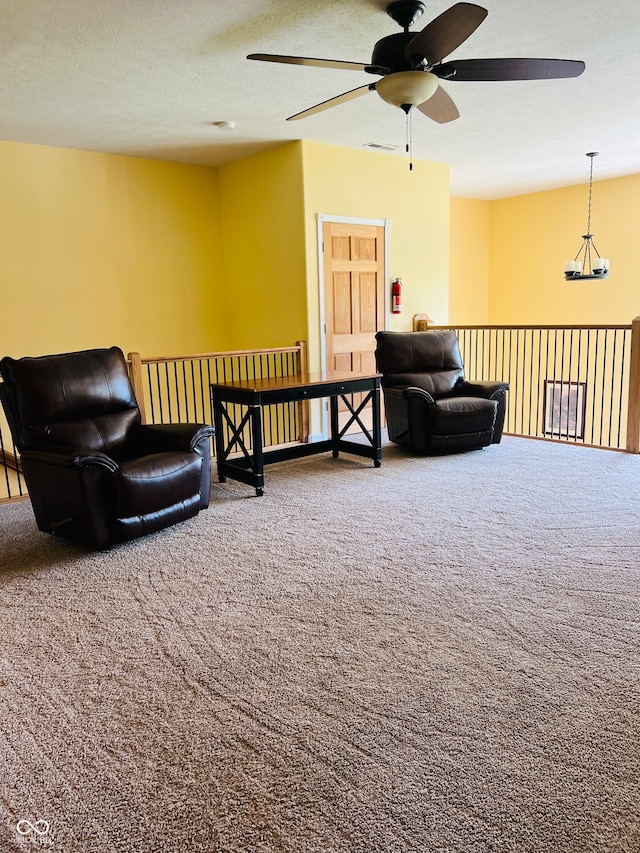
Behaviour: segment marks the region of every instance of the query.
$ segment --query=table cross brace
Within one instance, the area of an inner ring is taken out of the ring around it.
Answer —
[[[373,398],[373,392],[369,392],[365,398],[361,402],[357,409],[354,409],[350,402],[345,395],[340,395],[348,410],[351,416],[339,433],[339,439],[343,438],[350,426],[355,422],[359,425],[361,430],[365,434],[371,445],[373,445],[373,438],[359,416],[362,411],[365,407]]]
[[[256,470],[254,468],[252,456],[246,446],[242,437],[242,433],[252,414],[252,409],[248,408],[237,427],[229,416],[227,409],[224,405],[221,408],[221,413],[230,430],[230,436],[226,447],[222,456],[222,460],[226,461],[234,447],[237,445],[241,451],[243,455],[248,461],[252,470]]]

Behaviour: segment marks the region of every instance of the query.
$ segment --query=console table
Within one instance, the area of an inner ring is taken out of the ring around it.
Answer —
[[[224,482],[227,477],[254,486],[258,497],[264,493],[264,465],[270,463],[331,451],[336,458],[341,451],[372,459],[376,468],[381,466],[380,375],[376,373],[361,374],[344,371],[326,371],[321,373],[231,381],[211,384],[211,390],[214,416],[217,472],[219,481]],[[263,450],[263,407],[273,404],[294,402],[329,397],[330,406],[331,438],[319,442],[303,443],[271,450]],[[352,440],[345,435],[347,431],[354,423],[366,437],[366,442]],[[360,415],[369,402],[372,410],[372,430],[367,429]],[[338,406],[340,399],[345,403],[347,414],[347,422],[340,429]],[[364,398],[353,406],[348,396],[363,392]],[[251,446],[247,447],[243,435],[247,426],[251,436]],[[234,414],[236,405],[241,407],[242,416],[235,423]]]

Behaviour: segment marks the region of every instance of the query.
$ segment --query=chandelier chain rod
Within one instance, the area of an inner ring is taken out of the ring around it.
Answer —
[[[590,158],[590,175],[589,184],[588,207],[587,236],[591,234],[591,218],[592,196],[592,188],[593,166],[593,160],[595,155],[588,155]]]

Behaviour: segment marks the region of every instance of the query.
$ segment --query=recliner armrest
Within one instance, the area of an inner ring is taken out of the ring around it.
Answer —
[[[94,464],[102,467],[112,472],[118,471],[118,465],[111,457],[100,451],[88,451],[71,448],[50,448],[45,450],[33,449],[24,451],[20,457],[23,464],[35,463],[65,469],[72,469]]]
[[[411,386],[392,386],[383,389],[385,401],[385,406],[393,405],[397,403],[401,403],[406,406],[409,399],[421,399],[433,406],[435,402],[434,397],[428,392],[422,388]]]
[[[193,452],[201,441],[214,436],[214,427],[210,425],[190,423],[172,423],[170,424],[148,424],[140,425],[132,431],[131,438],[140,446],[145,448],[147,453],[151,449],[157,452],[176,450]]]
[[[498,381],[490,381],[480,380],[476,381],[460,380],[455,386],[455,392],[456,396],[461,396],[478,397],[495,400],[506,393],[509,389],[509,383]]]
[[[427,390],[417,387],[410,386],[404,389],[405,396],[409,399],[417,400],[418,399],[423,401],[430,405],[435,405],[435,399]]]
[[[399,444],[414,448],[416,431],[423,432],[425,431],[415,424],[423,424],[429,419],[431,410],[435,405],[435,400],[431,394],[425,390],[415,386],[392,386],[384,388],[384,398],[386,419],[389,439]]]

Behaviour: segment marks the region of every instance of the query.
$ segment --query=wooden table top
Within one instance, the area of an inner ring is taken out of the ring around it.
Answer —
[[[273,377],[255,378],[211,383],[211,387],[231,388],[249,390],[257,392],[280,389],[299,388],[344,382],[363,379],[371,379],[380,378],[382,374],[375,372],[366,372],[362,373],[349,371],[334,371],[329,370],[319,372],[299,374],[280,377]]]

